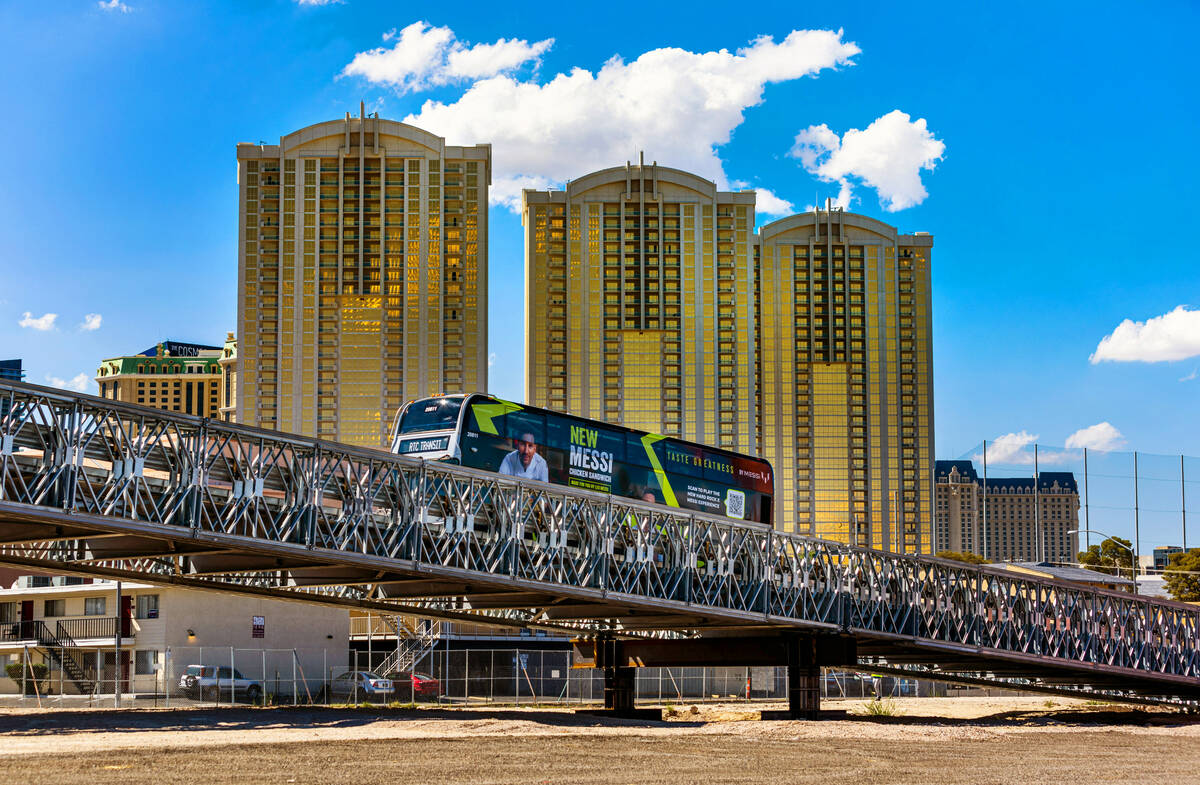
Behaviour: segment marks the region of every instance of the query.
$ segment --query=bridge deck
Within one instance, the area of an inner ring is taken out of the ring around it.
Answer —
[[[689,634],[758,636],[798,630],[852,634],[863,662],[932,665],[945,671],[1166,697],[1200,698],[1200,608],[925,557],[902,556],[770,531],[762,527],[440,464],[424,464],[386,453],[212,421],[12,382],[0,383],[0,562],[444,617],[635,636],[665,630]]]

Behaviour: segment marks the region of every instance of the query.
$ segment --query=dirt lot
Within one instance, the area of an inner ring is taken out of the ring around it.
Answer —
[[[953,699],[899,699],[892,717],[863,717],[861,701],[826,705],[851,711],[845,719],[808,722],[758,720],[758,706],[680,706],[668,722],[636,722],[580,716],[561,710],[179,710],[163,711],[13,710],[0,713],[0,783],[390,783],[614,783],[887,783],[1200,783],[1200,718],[1051,699]]]

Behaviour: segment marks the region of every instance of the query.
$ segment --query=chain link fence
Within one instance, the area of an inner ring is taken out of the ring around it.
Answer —
[[[1077,562],[1079,553],[1114,536],[1127,541],[1129,553],[1123,554],[1141,577],[1160,573],[1168,566],[1170,555],[1200,545],[1200,458],[1112,449],[1123,444],[1114,428],[1113,432],[1079,433],[1068,440],[1068,447],[1039,444],[1028,433],[1015,433],[978,444],[958,457],[959,482],[977,488],[957,506],[961,517],[952,533],[939,518],[938,549],[967,550],[992,560]],[[942,461],[937,482],[944,483],[950,462]]]
[[[459,707],[488,705],[569,706],[601,705],[603,701],[603,678],[600,670],[571,668],[571,652],[559,650],[484,649],[436,651],[426,654],[411,671],[382,673],[372,669],[372,659],[377,667],[386,653],[320,649],[245,649],[225,647],[178,647],[144,656],[122,651],[119,682],[115,648],[31,648],[9,658],[0,685],[0,705],[140,707],[432,704]],[[637,701],[648,704],[747,701],[779,702],[787,699],[787,668],[681,668],[637,668],[636,677]],[[822,697],[832,699],[946,694],[945,685],[912,679],[867,676],[828,670],[823,678]]]

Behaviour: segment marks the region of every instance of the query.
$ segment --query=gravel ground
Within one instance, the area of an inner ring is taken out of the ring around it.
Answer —
[[[894,717],[865,717],[857,700],[826,705],[851,711],[846,719],[811,722],[758,720],[758,705],[675,706],[675,716],[663,723],[603,719],[557,710],[392,710],[284,709],[254,710],[12,710],[0,712],[0,783],[380,783],[673,783],[931,783],[1200,783],[1200,719],[1162,711],[1139,711],[1059,699],[897,699]]]

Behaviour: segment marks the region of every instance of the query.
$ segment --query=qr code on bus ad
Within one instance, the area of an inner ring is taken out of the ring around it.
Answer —
[[[743,491],[728,489],[725,502],[726,506],[726,516],[734,518],[741,519],[745,519],[745,495]]]

